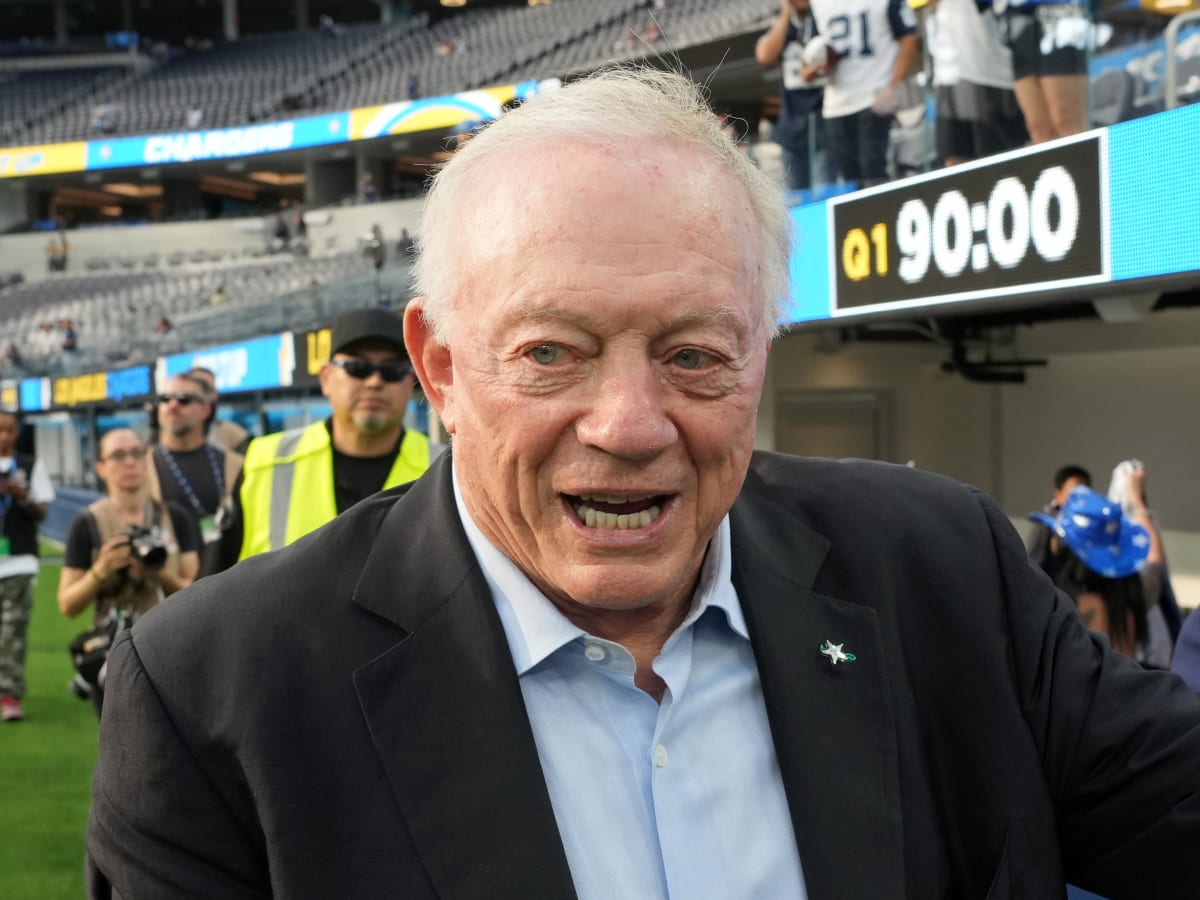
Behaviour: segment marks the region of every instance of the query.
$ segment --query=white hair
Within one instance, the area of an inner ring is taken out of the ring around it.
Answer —
[[[502,158],[514,149],[569,138],[590,139],[612,145],[631,139],[669,140],[701,152],[745,190],[758,239],[757,283],[761,291],[765,334],[776,336],[785,297],[789,294],[790,220],[780,190],[734,145],[709,107],[702,88],[678,73],[629,66],[604,70],[523,104],[499,119],[466,143],[436,175],[424,205],[422,228],[418,236],[414,280],[417,294],[425,298],[424,316],[439,344],[447,344],[457,277],[467,253],[456,252],[458,242],[471,239],[461,233],[465,214],[487,196],[489,180],[503,174],[488,170],[493,160]]]

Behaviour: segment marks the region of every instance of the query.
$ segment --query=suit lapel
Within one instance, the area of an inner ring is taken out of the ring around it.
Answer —
[[[902,898],[905,887],[895,718],[879,626],[874,609],[814,593],[811,587],[830,545],[792,513],[751,489],[745,489],[732,511],[734,582],[747,619],[810,898]],[[835,664],[818,649],[829,640],[857,659]]]
[[[355,671],[354,682],[364,716],[404,819],[432,882],[442,897],[469,900],[501,898],[575,898],[574,890],[506,640],[489,593],[458,520],[451,487],[449,454],[445,454],[388,516],[363,569],[354,598],[358,604],[402,627],[408,634],[397,646]]]

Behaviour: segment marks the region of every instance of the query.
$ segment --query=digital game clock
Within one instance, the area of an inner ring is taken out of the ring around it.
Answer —
[[[1024,294],[1109,281],[1106,132],[1097,132],[943,170],[921,177],[832,199],[827,203],[832,316],[845,316],[996,296],[1010,290]]]

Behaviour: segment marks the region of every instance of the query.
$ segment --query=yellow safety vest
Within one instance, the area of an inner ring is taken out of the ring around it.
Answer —
[[[243,540],[239,560],[288,545],[332,520],[337,516],[333,470],[333,451],[329,432],[323,420],[306,427],[254,439],[248,446],[243,466],[243,481],[240,493],[243,523]],[[396,460],[382,488],[387,489],[416,480],[425,472],[430,462],[430,442],[424,434],[406,429]]]

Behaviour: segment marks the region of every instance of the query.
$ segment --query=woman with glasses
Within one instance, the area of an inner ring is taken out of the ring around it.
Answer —
[[[196,523],[187,511],[175,505],[156,502],[147,492],[147,446],[132,429],[118,428],[101,437],[96,471],[106,486],[106,496],[89,505],[70,523],[57,598],[61,612],[73,618],[92,606],[96,628],[125,617],[136,618],[169,595],[192,583],[199,569],[199,536]],[[99,707],[99,692],[93,695]]]

